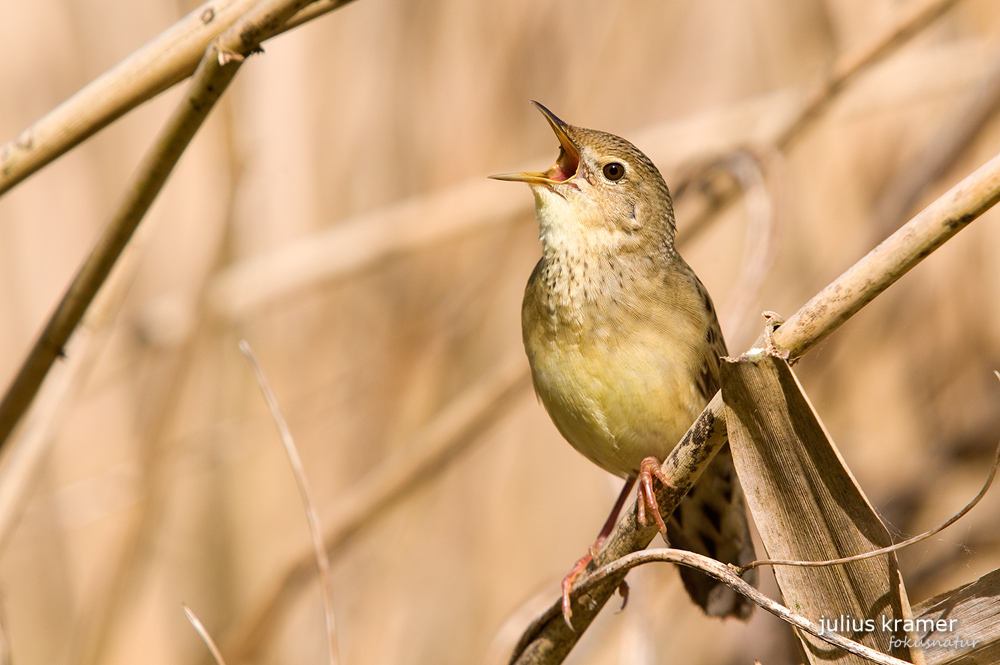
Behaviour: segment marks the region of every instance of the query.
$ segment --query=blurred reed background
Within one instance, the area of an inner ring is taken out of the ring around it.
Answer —
[[[557,143],[528,100],[537,98],[569,122],[630,137],[657,162],[671,186],[700,172],[697,166],[725,156],[751,193],[695,235],[687,226],[698,190],[678,201],[682,251],[716,297],[732,353],[744,351],[761,329],[764,308],[788,315],[912,214],[1000,150],[1000,9],[994,0],[963,0],[854,81],[782,151],[773,149],[774,136],[842,55],[888,29],[916,0],[704,0],[469,3],[461,0],[357,0],[345,8],[273,40],[245,66],[166,186],[137,241],[138,272],[86,379],[70,398],[16,528],[0,553],[0,603],[8,648],[19,663],[196,663],[208,656],[180,609],[187,602],[234,662],[325,662],[321,606],[314,579],[290,587],[285,603],[262,609],[309,547],[305,516],[273,424],[236,342],[245,337],[256,350],[297,440],[324,522],[343,526],[362,489],[443,439],[436,432],[480,410],[487,414],[453,437],[462,447],[426,462],[423,478],[349,534],[332,559],[339,636],[344,664],[501,662],[529,619],[557,596],[558,581],[593,539],[620,484],[563,443],[526,382],[519,323],[521,290],[540,252],[528,189],[484,180],[487,174],[550,165]],[[804,359],[797,372],[858,480],[896,533],[912,535],[943,521],[975,494],[1000,433],[1000,239],[1000,215],[994,210],[968,228]],[[174,89],[136,110],[0,199],[0,383],[7,384],[117,201],[130,174],[180,94]],[[41,0],[0,4],[0,139],[6,140],[191,10],[195,2]],[[748,625],[707,620],[688,600],[670,566],[634,571],[627,611],[605,610],[569,662],[698,663],[799,663],[788,627],[760,611]],[[912,602],[951,588],[1000,566],[996,490],[960,524],[900,555]]]

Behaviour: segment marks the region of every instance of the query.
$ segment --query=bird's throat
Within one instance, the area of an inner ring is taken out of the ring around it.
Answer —
[[[540,291],[548,319],[556,326],[579,327],[594,323],[616,305],[622,299],[626,272],[623,268],[621,248],[621,233],[601,217],[601,209],[592,205],[581,196],[563,197],[556,193],[534,188],[536,198],[536,213],[539,224],[539,237],[543,248],[537,287]]]

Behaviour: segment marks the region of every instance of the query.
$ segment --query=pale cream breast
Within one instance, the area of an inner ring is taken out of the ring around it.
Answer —
[[[522,313],[524,341],[537,393],[560,432],[577,450],[603,468],[622,477],[634,475],[646,456],[665,457],[701,411],[706,401],[696,385],[705,353],[694,346],[704,345],[706,324],[697,292],[681,274],[673,278],[660,273],[656,290],[638,288],[622,268],[623,284],[616,275],[612,284],[594,282],[592,278],[561,279],[573,274],[572,266],[541,262],[528,284]],[[604,276],[615,275],[619,270],[605,269]],[[644,274],[640,284],[655,283]]]

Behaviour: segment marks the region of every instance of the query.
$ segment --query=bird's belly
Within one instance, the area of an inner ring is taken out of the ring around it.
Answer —
[[[705,400],[698,392],[687,368],[673,361],[669,352],[662,344],[622,344],[620,337],[613,344],[595,334],[577,343],[526,343],[536,391],[560,432],[582,454],[609,472],[625,477],[636,475],[642,460],[649,455],[662,460],[680,439],[703,408]]]

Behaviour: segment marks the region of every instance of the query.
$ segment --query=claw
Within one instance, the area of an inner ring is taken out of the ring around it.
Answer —
[[[570,594],[573,584],[576,579],[586,568],[593,559],[592,549],[575,563],[572,569],[562,581],[561,585],[562,595],[562,612],[564,620],[571,631],[574,630],[571,619],[572,614]]]
[[[570,630],[575,632],[571,621],[572,613],[570,597],[570,592],[574,579],[580,573],[571,574],[564,578],[562,582],[562,612],[563,618]]]
[[[617,590],[619,594],[622,598],[622,603],[620,607],[616,612],[616,614],[620,613],[625,610],[628,602],[629,596],[629,586],[625,580],[622,580]]]

